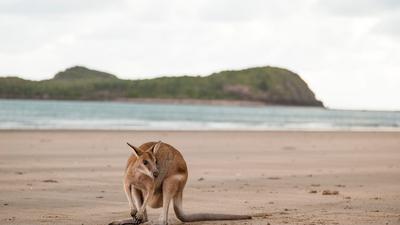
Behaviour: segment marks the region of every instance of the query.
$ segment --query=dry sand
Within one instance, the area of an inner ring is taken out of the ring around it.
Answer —
[[[152,140],[162,140],[173,145],[181,151],[187,161],[189,169],[189,181],[185,189],[184,207],[187,212],[203,212],[249,214],[254,216],[254,220],[230,222],[206,222],[190,223],[199,225],[206,224],[245,224],[249,225],[270,224],[361,224],[400,224],[400,133],[334,132],[156,132],[101,131],[0,131],[0,224],[106,224],[114,220],[129,217],[128,206],[122,188],[122,178],[125,162],[129,154],[129,149],[125,144],[126,140],[138,144]],[[149,209],[149,215],[152,222],[157,220],[159,209]],[[170,209],[170,224],[181,224]]]

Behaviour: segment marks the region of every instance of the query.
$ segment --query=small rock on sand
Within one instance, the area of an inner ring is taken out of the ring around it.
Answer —
[[[315,194],[316,192],[317,194],[317,190],[310,190],[309,193]]]
[[[58,181],[57,180],[49,179],[45,179],[47,180],[42,180],[42,182],[49,183],[58,183]]]
[[[199,181],[203,181],[204,179],[205,178],[201,177],[197,180]]]
[[[322,195],[338,195],[339,193],[339,191],[335,191],[334,189],[334,191],[328,190],[324,190],[322,193]]]

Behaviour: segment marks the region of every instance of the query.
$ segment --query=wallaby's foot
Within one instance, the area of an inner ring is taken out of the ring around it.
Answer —
[[[132,219],[127,219],[125,220],[120,220],[114,221],[108,224],[111,225],[132,225],[134,224]]]
[[[137,213],[133,218],[133,223],[134,225],[138,225],[142,223],[146,222],[143,217],[143,214],[141,214]]]
[[[136,215],[138,211],[136,209],[132,209],[130,212],[131,217],[134,218]]]
[[[142,223],[143,222],[142,219],[139,219],[135,217],[133,220],[133,224],[132,222],[133,225],[138,225]]]

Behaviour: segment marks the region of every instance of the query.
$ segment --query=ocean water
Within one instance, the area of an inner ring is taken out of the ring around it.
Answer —
[[[375,130],[400,131],[400,112],[370,111],[332,110],[319,108],[305,107],[287,107],[279,106],[257,107],[229,106],[183,105],[153,104],[110,102],[75,101],[0,100],[0,129],[90,129],[113,130],[317,130],[360,130],[371,131]]]

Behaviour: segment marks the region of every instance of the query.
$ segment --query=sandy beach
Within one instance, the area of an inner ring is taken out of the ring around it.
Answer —
[[[206,222],[190,223],[200,225],[211,224],[224,225],[327,224],[400,224],[400,133],[381,132],[207,132],[129,131],[0,131],[0,224],[107,224],[112,221],[129,217],[128,205],[122,187],[123,168],[131,150],[124,143],[128,141],[137,145],[152,140],[161,140],[174,146],[181,151],[187,162],[189,170],[189,180],[184,193],[184,210],[191,213],[202,212],[248,214],[254,216],[253,220],[229,222]],[[161,209],[148,209],[150,220],[156,222]],[[170,224],[182,224],[170,210]]]

